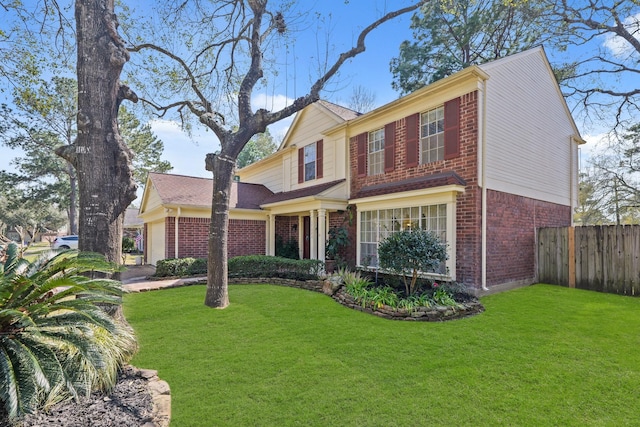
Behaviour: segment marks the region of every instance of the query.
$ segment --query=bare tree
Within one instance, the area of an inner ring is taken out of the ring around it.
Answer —
[[[353,110],[361,113],[365,113],[371,111],[375,106],[375,101],[376,97],[375,93],[371,90],[361,85],[358,85],[353,88],[352,93],[349,99],[348,104],[349,108]]]
[[[598,120],[608,117],[615,117],[615,128],[625,125],[625,120],[631,117],[637,117],[640,98],[640,87],[636,84],[640,77],[640,3],[636,0],[595,0],[588,2],[561,1],[547,1],[553,17],[561,22],[563,30],[570,35],[570,42],[579,46],[591,46],[584,57],[564,65],[562,81],[566,96],[574,99],[589,119]]]
[[[227,0],[214,2],[211,10],[206,10],[204,2],[180,3],[172,11],[163,10],[164,15],[174,19],[182,13],[196,15],[191,24],[206,23],[209,29],[216,29],[215,34],[207,33],[205,46],[198,51],[180,56],[185,46],[180,46],[177,51],[152,43],[139,44],[130,50],[136,52],[151,51],[161,55],[162,59],[150,59],[147,63],[158,69],[168,59],[175,65],[165,86],[177,89],[189,88],[190,97],[164,104],[152,103],[162,113],[176,108],[179,112],[190,111],[201,123],[214,132],[220,142],[221,148],[218,154],[208,154],[205,167],[214,174],[211,222],[208,243],[209,248],[207,289],[205,305],[222,309],[229,304],[227,284],[227,245],[230,189],[237,156],[253,136],[266,130],[267,126],[292,115],[320,99],[320,94],[327,83],[347,60],[365,51],[365,39],[370,32],[391,19],[417,9],[427,0],[422,0],[383,15],[361,31],[353,47],[339,54],[335,60],[328,62],[305,95],[296,97],[290,104],[276,111],[269,111],[263,108],[255,109],[252,103],[252,95],[265,81],[265,64],[278,64],[276,57],[266,62],[265,57],[271,52],[269,43],[279,36],[286,37],[289,31],[283,11],[268,9],[267,0]],[[204,35],[196,33],[195,27],[189,27],[190,43],[194,43]]]

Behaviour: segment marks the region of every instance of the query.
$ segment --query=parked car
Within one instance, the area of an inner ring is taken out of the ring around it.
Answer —
[[[52,243],[52,249],[78,249],[78,235],[70,235],[68,236],[61,236],[56,238]]]

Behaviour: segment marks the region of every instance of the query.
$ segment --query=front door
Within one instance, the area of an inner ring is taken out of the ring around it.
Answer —
[[[306,215],[303,219],[303,259],[309,259],[310,257],[310,217]]]

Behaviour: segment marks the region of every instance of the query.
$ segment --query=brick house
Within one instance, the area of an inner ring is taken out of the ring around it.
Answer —
[[[322,100],[298,113],[277,153],[238,171],[234,187],[236,204],[230,210],[229,256],[241,253],[275,254],[276,241],[296,241],[300,257],[324,260],[328,229],[341,225],[348,228],[351,243],[345,256],[352,264],[375,269],[377,262],[377,243],[395,231],[419,226],[439,233],[449,246],[449,260],[438,276],[464,283],[478,291],[497,290],[535,282],[535,229],[541,227],[570,225],[577,201],[578,145],[584,143],[568,110],[542,47],[468,68],[364,115]],[[210,210],[211,181],[153,173],[144,195],[141,211],[149,241],[164,241],[164,257],[203,255],[206,251],[206,225]],[[177,181],[195,180],[209,192],[198,208],[203,216],[192,216],[192,205],[159,202],[153,191],[164,192],[160,180]],[[186,223],[199,219],[203,227],[189,236]],[[252,247],[241,239],[252,232]],[[242,221],[250,221],[253,228],[244,230]],[[149,258],[151,262],[163,258],[159,252]],[[177,209],[178,215],[166,210]]]

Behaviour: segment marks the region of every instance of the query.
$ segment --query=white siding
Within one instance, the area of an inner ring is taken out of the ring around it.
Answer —
[[[570,206],[575,193],[577,174],[575,162],[576,145],[571,138],[576,132],[561,95],[544,59],[542,50],[533,50],[485,65],[480,67],[490,75],[486,88],[486,168],[487,188]]]
[[[157,261],[165,259],[165,223],[164,220],[151,223],[148,224],[148,239],[147,246],[150,250],[148,262],[153,265],[156,265]]]
[[[265,186],[274,192],[287,191],[283,189],[283,174],[281,166],[282,162],[282,154],[278,154],[260,164],[260,167],[253,167],[246,170],[244,169],[239,172],[238,173],[242,182],[261,184]]]

